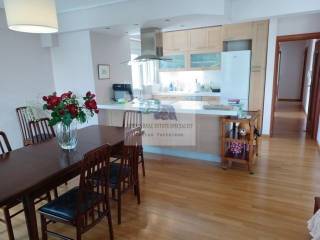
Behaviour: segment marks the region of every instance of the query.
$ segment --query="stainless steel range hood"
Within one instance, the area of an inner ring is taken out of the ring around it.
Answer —
[[[172,59],[164,58],[163,55],[163,35],[160,28],[144,28],[142,29],[141,30],[141,53],[142,55],[133,60],[138,61],[147,61],[151,60],[168,61]]]

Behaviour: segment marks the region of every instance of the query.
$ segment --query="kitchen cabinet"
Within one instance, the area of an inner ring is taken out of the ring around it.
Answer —
[[[204,50],[208,48],[208,29],[206,28],[201,28],[197,29],[193,29],[189,31],[190,45],[190,49],[188,50]]]
[[[208,28],[208,47],[211,51],[216,52],[222,52],[223,50],[222,32],[222,27],[210,27],[212,28]]]
[[[264,95],[266,72],[267,51],[268,43],[268,21],[261,21],[253,23],[253,28],[252,51],[251,74],[250,85],[249,108],[252,111],[263,110],[264,99]]]
[[[252,39],[253,35],[253,23],[251,22],[247,22],[249,23],[244,23],[234,24],[224,25],[222,29],[223,29],[223,41],[227,41],[240,40]]]
[[[189,48],[188,31],[176,31],[174,32],[167,32],[163,34],[163,45],[164,51],[169,52],[173,52],[184,51],[188,49]]]
[[[190,68],[193,69],[202,69],[215,70],[219,70],[221,67],[221,53],[191,53],[190,56]]]
[[[160,71],[164,71],[185,70],[186,68],[186,57],[184,53],[175,53],[171,54],[165,54],[165,57],[170,59],[171,60],[164,61],[160,61],[159,65]]]

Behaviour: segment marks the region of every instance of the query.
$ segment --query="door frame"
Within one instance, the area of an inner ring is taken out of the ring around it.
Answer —
[[[314,52],[315,58],[313,64],[313,73],[311,85],[311,90],[309,104],[308,117],[307,122],[308,134],[309,132],[311,138],[313,139],[317,139],[318,130],[320,114],[320,41],[319,39],[316,43],[315,50],[317,50],[318,45],[319,47],[318,52]]]
[[[279,61],[280,43],[285,42],[300,41],[305,40],[320,39],[320,31],[315,33],[297,34],[293,35],[277,36],[276,41],[275,55],[274,70],[273,85],[272,102],[271,109],[270,130],[270,136],[273,137],[274,123],[275,108],[277,100],[278,93],[279,87],[278,85],[279,81],[279,75],[278,77],[279,69]]]
[[[308,59],[308,57],[309,47],[306,47],[304,51],[303,64],[302,75],[301,84],[300,101],[303,101],[304,94],[304,90],[306,78],[306,67]]]

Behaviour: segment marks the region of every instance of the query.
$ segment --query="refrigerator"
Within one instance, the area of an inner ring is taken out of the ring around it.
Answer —
[[[231,51],[222,53],[221,66],[222,77],[221,86],[221,99],[223,103],[227,103],[229,99],[239,99],[241,104],[243,104],[243,110],[248,110],[248,104],[250,84],[251,60],[251,50],[243,50],[241,51]]]

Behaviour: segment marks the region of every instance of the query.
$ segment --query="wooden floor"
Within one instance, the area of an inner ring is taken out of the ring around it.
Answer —
[[[116,225],[116,213],[113,212],[115,239],[124,240],[202,240],[210,239],[229,240],[248,240],[252,239],[267,240],[279,239],[298,240],[310,239],[306,227],[306,222],[312,214],[313,208],[313,199],[315,195],[320,195],[320,157],[317,143],[304,138],[287,137],[283,136],[270,139],[266,138],[262,139],[261,153],[257,162],[254,175],[249,175],[247,171],[241,168],[224,171],[220,167],[209,162],[180,159],[174,159],[166,157],[152,159],[151,155],[146,162],[147,177],[142,180],[142,204],[138,206],[132,194],[127,192],[124,201],[123,222],[121,226]],[[84,235],[83,239],[108,239],[106,222],[104,221]],[[28,240],[23,215],[19,215],[14,221],[16,239]],[[72,228],[56,224],[53,228],[72,237],[75,232]],[[0,234],[1,240],[7,239],[5,228],[1,225]]]
[[[297,138],[298,137],[306,137],[306,123],[307,117],[303,109],[301,102],[291,102],[281,101],[276,103],[276,107],[274,123],[274,136],[279,137],[289,137],[289,136]]]

